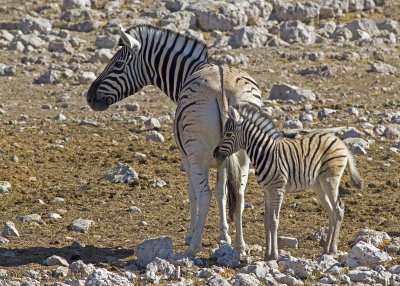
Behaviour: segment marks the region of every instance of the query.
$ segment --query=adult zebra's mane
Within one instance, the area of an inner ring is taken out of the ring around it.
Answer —
[[[258,128],[265,132],[267,132],[271,135],[274,135],[275,139],[279,139],[283,138],[282,134],[279,130],[275,125],[273,121],[268,114],[268,113],[259,107],[248,104],[241,104],[238,109],[239,113],[244,119],[245,121],[249,121],[255,125]]]
[[[162,34],[164,34],[170,39],[174,39],[177,44],[179,39],[188,41],[186,45],[187,46],[192,42],[196,47],[196,51],[199,55],[203,54],[205,62],[208,62],[208,48],[205,42],[187,35],[182,34],[168,29],[156,27],[151,25],[145,24],[136,25],[128,28],[126,32],[133,36],[133,37],[141,42],[147,38],[153,38],[158,35],[158,38],[162,38]],[[122,41],[120,38],[119,45],[122,45]],[[176,48],[175,52],[179,50],[179,46]]]

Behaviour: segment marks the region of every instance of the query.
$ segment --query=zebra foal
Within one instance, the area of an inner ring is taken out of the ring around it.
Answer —
[[[220,162],[239,150],[244,149],[250,158],[251,162],[255,168],[256,179],[264,191],[265,205],[264,223],[266,234],[266,245],[265,260],[274,260],[278,258],[277,232],[279,221],[279,214],[284,194],[299,191],[309,187],[317,194],[329,217],[329,230],[324,250],[324,254],[333,254],[337,252],[337,246],[340,228],[344,214],[344,206],[339,196],[339,186],[344,170],[348,166],[352,184],[358,188],[362,188],[362,180],[356,168],[354,158],[344,143],[335,135],[328,133],[312,133],[297,139],[284,138],[268,116],[266,112],[257,107],[252,106],[247,103],[236,108],[230,107],[228,112],[229,118],[225,124],[223,138],[214,151],[214,157]]]

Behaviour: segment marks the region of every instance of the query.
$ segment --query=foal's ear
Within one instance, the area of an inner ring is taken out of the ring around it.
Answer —
[[[134,54],[137,54],[140,49],[141,45],[139,41],[132,37],[130,34],[126,33],[126,30],[120,24],[120,34],[122,42],[125,46],[129,47]]]
[[[239,113],[234,107],[230,106],[228,110],[228,112],[229,118],[233,120],[236,125],[241,125],[243,123],[243,119],[241,115]]]

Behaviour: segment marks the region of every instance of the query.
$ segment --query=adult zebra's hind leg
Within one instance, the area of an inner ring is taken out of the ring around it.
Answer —
[[[190,170],[188,174],[193,185],[195,191],[197,207],[197,217],[193,235],[189,247],[183,252],[187,256],[194,256],[197,252],[201,250],[202,246],[202,237],[204,226],[209,208],[211,199],[211,192],[208,183],[208,171],[209,163],[205,164],[193,163],[195,164],[190,164]]]
[[[219,215],[220,219],[219,226],[219,233],[217,237],[217,242],[220,244],[231,244],[231,239],[228,233],[229,227],[227,222],[226,213],[226,207],[227,193],[226,189],[227,173],[226,168],[221,167],[217,169],[217,176],[215,190],[215,195],[218,203],[219,209]]]

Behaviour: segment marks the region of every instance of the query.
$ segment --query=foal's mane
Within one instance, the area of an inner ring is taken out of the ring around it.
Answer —
[[[238,106],[238,110],[239,114],[243,117],[245,121],[248,121],[252,123],[257,127],[263,131],[266,132],[273,133],[279,135],[277,139],[281,138],[283,137],[281,133],[277,127],[275,125],[273,121],[267,112],[258,106],[251,104],[246,103]]]

